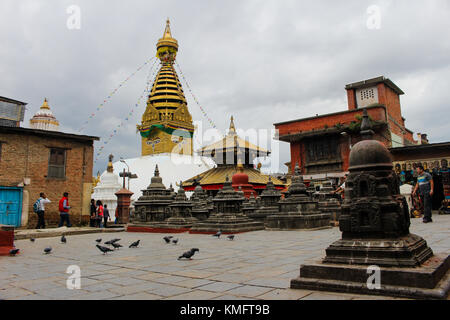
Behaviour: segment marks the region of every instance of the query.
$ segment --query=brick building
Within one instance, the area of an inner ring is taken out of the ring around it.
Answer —
[[[58,202],[64,191],[69,192],[70,216],[72,224],[84,223],[89,220],[89,204],[92,187],[93,153],[94,141],[100,139],[96,137],[43,130],[14,127],[0,126],[0,224],[4,224],[32,228],[36,227],[37,217],[32,207],[40,192],[45,192],[52,203],[46,205],[46,219],[47,225],[54,225],[59,222]]]
[[[390,80],[383,76],[346,85],[348,104],[348,110],[334,113],[283,122],[274,124],[279,131],[279,140],[290,143],[291,159],[290,166],[291,171],[298,164],[305,179],[321,179],[325,177],[342,177],[348,169],[348,159],[351,147],[360,140],[359,131],[363,108],[367,109],[375,134],[376,139],[385,143],[387,147],[400,147],[418,144],[413,138],[413,132],[405,128],[405,121],[401,113],[400,96],[405,93]],[[425,140],[427,135],[423,135]]]

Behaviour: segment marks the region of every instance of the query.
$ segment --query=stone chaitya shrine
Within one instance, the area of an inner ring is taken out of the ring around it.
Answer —
[[[405,198],[399,194],[399,184],[393,170],[391,154],[381,142],[372,139],[372,132],[366,109],[364,110],[361,132],[363,140],[354,145],[350,153],[349,166],[349,174],[346,182],[345,197],[339,222],[342,238],[331,244],[326,250],[326,256],[321,262],[300,266],[300,277],[291,280],[291,288],[360,293],[379,295],[388,295],[415,298],[426,298],[445,299],[450,287],[450,277],[449,273],[450,259],[449,255],[434,255],[424,239],[417,235],[409,234],[410,218]],[[379,287],[368,278],[373,274],[373,266],[380,269]]]
[[[261,222],[255,221],[244,215],[242,209],[245,198],[243,191],[235,191],[232,186],[231,182],[227,176],[223,187],[213,199],[214,207],[214,211],[207,220],[201,221],[193,225],[189,233],[215,233],[220,230],[223,233],[235,233],[260,230],[264,230],[264,224]]]
[[[268,216],[276,214],[279,212],[279,202],[281,198],[281,193],[275,186],[272,181],[271,176],[269,176],[269,180],[265,188],[259,197],[258,201],[255,201],[255,210],[247,214],[250,218],[261,221],[265,221]]]
[[[319,201],[318,203],[318,207],[321,212],[330,215],[330,224],[333,226],[337,226],[339,222],[339,219],[341,211],[341,204],[338,198],[339,196],[331,192],[335,189],[332,186],[330,181],[324,181],[319,191],[314,194],[315,199]]]
[[[176,195],[172,190],[166,188],[162,182],[162,179],[159,174],[158,166],[156,165],[154,173],[154,177],[151,178],[151,182],[147,189],[142,190],[143,195],[134,202],[135,210],[135,214],[131,221],[132,223],[132,227],[136,227],[143,224],[147,225],[154,222],[161,222],[171,217],[169,205],[172,203]]]
[[[292,178],[292,182],[284,199],[278,202],[280,212],[267,216],[265,224],[267,228],[271,229],[280,230],[307,229],[330,228],[330,215],[323,213],[318,210],[318,202],[314,200],[307,194],[307,190],[298,167],[296,165],[294,174]]]

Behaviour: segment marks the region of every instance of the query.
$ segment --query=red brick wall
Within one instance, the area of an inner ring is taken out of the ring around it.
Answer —
[[[356,96],[355,89],[349,89],[345,90],[347,91],[348,109],[351,110],[357,109],[356,100]]]
[[[28,226],[34,228],[37,221],[36,215],[33,211],[32,207],[40,192],[45,192],[47,196],[52,202],[46,206],[46,220],[49,225],[59,223],[58,203],[64,191],[69,192],[71,222],[76,224],[80,222],[82,206],[83,183],[92,182],[93,158],[93,141],[77,141],[70,139],[57,138],[19,134],[0,133],[0,141],[6,141],[2,145],[2,153],[0,161],[0,186],[16,186],[26,177],[32,181],[23,188],[29,192],[29,215]],[[50,147],[66,148],[66,178],[62,180],[47,178]]]

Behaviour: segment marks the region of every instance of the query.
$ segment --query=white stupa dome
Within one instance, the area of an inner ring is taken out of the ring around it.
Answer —
[[[127,163],[132,174],[136,174],[138,178],[134,179],[130,179],[129,190],[134,193],[130,199],[137,200],[142,194],[142,190],[146,189],[150,183],[151,178],[154,176],[155,166],[158,165],[160,175],[166,188],[169,188],[171,184],[176,192],[179,187],[179,183],[214,167],[216,165],[211,158],[198,156],[171,154],[158,154],[128,159],[124,159],[126,164],[120,161],[113,163],[114,171],[120,174],[124,169],[128,172]],[[125,187],[128,188],[128,178],[125,179]],[[120,178],[122,184],[122,178]]]
[[[49,107],[47,99],[45,98],[43,103],[39,110],[38,110],[30,120],[30,126],[32,129],[36,129],[54,131],[59,131],[59,121],[55,117]]]

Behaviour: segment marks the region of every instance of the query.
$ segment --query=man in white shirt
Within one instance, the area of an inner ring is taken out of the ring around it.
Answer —
[[[38,222],[36,228],[36,229],[40,229],[42,227],[44,230],[45,228],[45,204],[52,202],[46,197],[45,193],[40,193],[39,204],[39,209],[37,213],[38,217]]]

